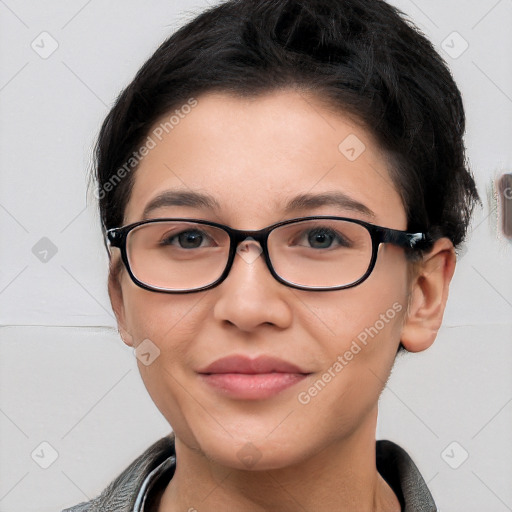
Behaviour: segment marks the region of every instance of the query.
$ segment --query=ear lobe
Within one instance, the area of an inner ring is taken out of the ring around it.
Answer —
[[[127,329],[122,291],[120,280],[120,275],[121,271],[118,264],[111,261],[108,279],[108,292],[112,308],[116,318],[119,333],[124,343],[129,346],[133,347],[134,345],[133,338]]]
[[[455,251],[452,242],[446,238],[438,239],[429,253],[425,255],[411,284],[408,312],[402,329],[401,342],[405,349],[411,352],[420,352],[430,347],[434,341],[441,325],[448,296],[449,285],[454,273],[456,261]]]

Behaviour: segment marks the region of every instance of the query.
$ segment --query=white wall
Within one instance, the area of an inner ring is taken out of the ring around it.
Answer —
[[[170,429],[147,395],[131,352],[118,338],[106,291],[106,261],[94,202],[86,202],[86,185],[92,145],[100,124],[117,94],[162,40],[207,3],[193,0],[141,2],[84,0],[35,2],[8,0],[0,2],[0,233],[0,512],[52,512],[94,496],[140,452]],[[416,0],[402,0],[393,2],[407,12],[441,50],[443,44],[453,56],[445,55],[464,94],[468,120],[467,147],[484,205],[476,214],[468,247],[460,259],[443,328],[434,347],[423,354],[407,355],[399,360],[382,399],[378,436],[398,441],[413,456],[432,491],[441,511],[512,511],[512,281],[512,244],[499,237],[495,205],[490,192],[493,178],[505,169],[512,170],[512,0]],[[30,456],[46,440],[58,453],[58,459],[44,470]],[[455,464],[466,450],[470,457],[456,470],[445,461]],[[49,52],[57,42],[59,48],[45,59],[35,52]],[[463,43],[456,31],[470,46],[456,59]],[[453,442],[458,443],[448,455],[444,449]],[[39,259],[47,250],[47,262]]]

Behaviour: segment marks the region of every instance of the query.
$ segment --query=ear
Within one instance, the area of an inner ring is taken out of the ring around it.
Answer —
[[[456,261],[455,251],[452,242],[447,238],[441,238],[435,242],[433,247],[420,263],[411,283],[408,313],[402,329],[401,342],[405,349],[411,352],[417,352],[425,350],[431,346],[435,339],[441,324],[448,296],[449,285],[454,273]]]
[[[134,347],[133,338],[127,329],[126,323],[125,312],[121,283],[122,264],[117,258],[112,258],[110,264],[108,279],[108,292],[112,308],[114,312],[118,326],[118,330],[124,343],[129,346]]]

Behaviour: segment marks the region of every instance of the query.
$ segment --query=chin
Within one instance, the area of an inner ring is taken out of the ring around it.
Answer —
[[[245,442],[230,445],[219,451],[218,447],[208,454],[208,458],[220,465],[237,470],[252,471],[263,471],[279,469],[288,467],[298,462],[301,458],[299,454],[291,453],[284,450],[277,452],[271,446],[261,445],[256,445],[251,442]]]
[[[224,432],[220,438],[212,437],[210,432],[207,439],[201,439],[197,434],[198,450],[214,463],[233,469],[254,471],[280,469],[301,462],[307,455],[298,450],[304,445],[290,433],[284,432],[272,439],[266,439],[265,435],[257,436],[250,432],[245,433],[238,431],[232,438]],[[267,429],[267,435],[273,429]]]

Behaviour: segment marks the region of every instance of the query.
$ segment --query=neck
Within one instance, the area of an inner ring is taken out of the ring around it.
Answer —
[[[246,512],[260,512],[274,510],[289,512],[300,510],[314,510],[318,512],[351,512],[358,510],[372,512],[400,512],[400,506],[395,494],[376,470],[375,437],[375,427],[370,434],[360,432],[342,440],[336,440],[298,463],[277,469],[253,471],[235,469],[217,464],[208,459],[201,453],[191,449],[176,437],[176,472],[161,497],[158,512],[196,511],[211,512],[222,510],[242,510]]]

